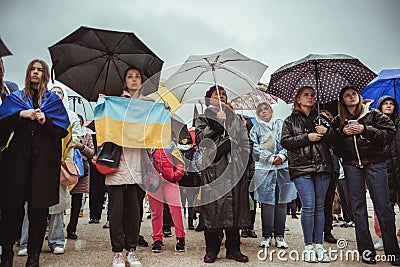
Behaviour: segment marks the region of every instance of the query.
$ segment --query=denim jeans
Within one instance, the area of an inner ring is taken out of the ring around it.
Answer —
[[[50,215],[50,223],[48,235],[48,245],[51,250],[54,250],[55,247],[63,247],[63,249],[65,244],[64,225],[64,212],[60,212],[60,213]]]
[[[302,176],[294,179],[295,186],[299,194],[302,205],[301,222],[304,238],[304,244],[312,244],[313,234],[314,232],[315,239],[315,243],[322,244],[323,242],[322,238],[324,226],[324,204],[327,191],[330,181],[331,174],[309,174],[311,175]]]
[[[386,162],[381,163],[366,165],[361,169],[351,165],[343,165],[346,182],[349,193],[354,216],[356,236],[358,250],[360,255],[367,250],[371,251],[372,255],[376,254],[369,229],[367,209],[366,198],[366,194],[365,181],[367,184],[371,198],[378,218],[379,223],[381,227],[383,243],[386,255],[393,255],[400,256],[400,250],[397,241],[396,234],[394,213],[389,198],[389,190],[387,173]]]
[[[27,207],[27,201],[24,206],[25,212],[25,213],[22,226],[21,232],[20,245],[21,249],[23,249],[27,248],[28,238],[29,223]]]
[[[273,205],[261,203],[261,207],[262,229],[262,237],[272,237],[272,233],[276,239],[276,237],[284,237],[286,218],[287,208],[287,204],[278,204]]]

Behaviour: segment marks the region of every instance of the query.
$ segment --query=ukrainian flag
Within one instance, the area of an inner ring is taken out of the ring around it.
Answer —
[[[123,147],[136,148],[167,148],[171,147],[171,120],[169,111],[165,108],[163,103],[158,103],[134,99],[118,97],[106,97],[100,98],[94,110],[95,123],[97,143],[99,146],[105,142],[111,142]]]

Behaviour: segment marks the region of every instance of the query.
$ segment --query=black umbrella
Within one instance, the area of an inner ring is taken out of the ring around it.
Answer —
[[[267,92],[280,98],[288,103],[293,102],[298,89],[304,86],[312,86],[316,91],[318,104],[322,104],[337,100],[340,90],[346,86],[351,86],[360,92],[376,75],[376,74],[354,57],[342,54],[319,55],[311,54],[297,61],[286,64],[272,74],[267,90]]]
[[[0,37],[0,58],[5,56],[12,55],[12,54],[5,44],[4,43]]]
[[[96,101],[99,93],[117,96],[121,94],[124,80],[124,73],[127,68],[132,66],[142,71],[147,81],[143,84],[145,95],[157,91],[163,61],[159,58],[140,40],[133,33],[112,31],[85,27],[80,28],[49,48],[56,80],[60,81],[81,95],[89,101]]]

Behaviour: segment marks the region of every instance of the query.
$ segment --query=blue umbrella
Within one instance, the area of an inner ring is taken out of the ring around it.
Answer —
[[[364,99],[373,99],[374,101],[372,105],[375,108],[379,98],[384,95],[388,95],[396,99],[397,102],[400,103],[400,69],[389,69],[383,70],[362,90],[362,95]]]

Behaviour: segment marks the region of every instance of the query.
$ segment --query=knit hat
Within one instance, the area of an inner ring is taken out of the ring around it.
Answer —
[[[215,84],[213,87],[212,85],[206,93],[205,96],[205,103],[207,107],[210,105],[210,100],[211,96],[213,93],[213,92],[217,90],[217,86]],[[226,92],[224,88],[222,86],[218,85],[218,90],[224,90]]]

